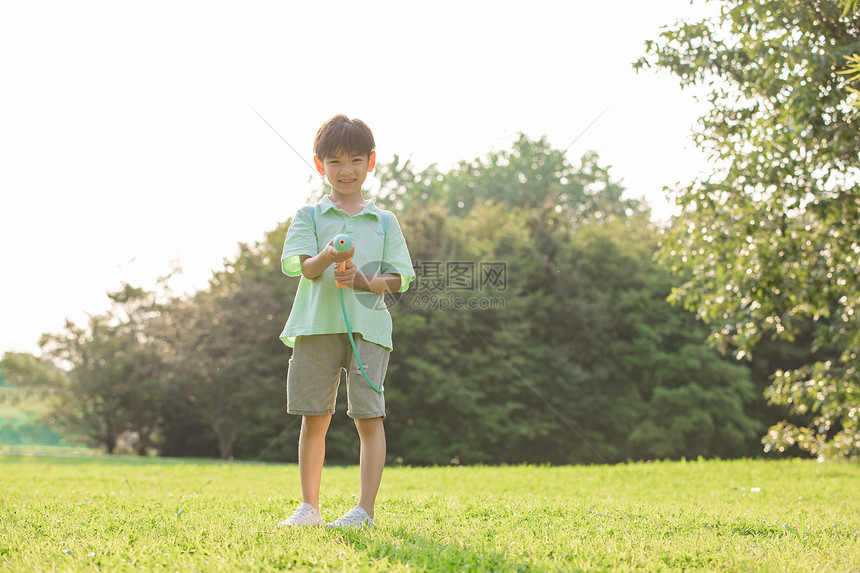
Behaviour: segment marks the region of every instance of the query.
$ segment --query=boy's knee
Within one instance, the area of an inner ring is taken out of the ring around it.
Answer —
[[[365,432],[383,431],[383,417],[376,417],[374,418],[358,418],[354,420],[356,427],[360,433]]]
[[[315,433],[320,432],[326,432],[329,426],[331,419],[331,415],[323,415],[315,416],[305,415],[303,418],[303,431]]]

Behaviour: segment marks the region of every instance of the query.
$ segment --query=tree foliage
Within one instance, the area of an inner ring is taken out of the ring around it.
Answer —
[[[169,433],[171,445],[166,453],[184,454],[189,448],[198,453],[217,453],[222,459],[257,457],[285,427],[283,392],[288,355],[278,338],[284,313],[288,311],[298,281],[280,276],[279,252],[283,239],[283,227],[279,227],[257,243],[240,245],[238,256],[212,275],[208,288],[187,297],[175,298],[165,305],[157,320],[150,323],[150,333],[160,343],[169,371]]]
[[[748,408],[756,399],[748,370],[720,357],[700,344],[705,332],[692,315],[665,303],[673,278],[652,261],[658,238],[644,203],[627,198],[592,153],[576,169],[544,140],[520,138],[510,150],[495,152],[441,175],[432,168],[416,175],[406,163],[383,179],[384,200],[403,206],[404,223],[413,257],[419,261],[503,261],[508,273],[503,309],[443,311],[425,305],[429,295],[420,289],[406,295],[393,310],[396,323],[391,390],[390,450],[411,463],[482,462],[595,462],[691,455],[751,455],[762,425],[748,415]]]
[[[808,426],[785,422],[773,426],[764,440],[768,448],[781,450],[796,444],[814,454],[856,457],[860,454],[860,325],[858,318],[860,256],[857,124],[845,71],[846,58],[860,47],[860,24],[855,3],[830,0],[724,0],[718,18],[708,21],[678,23],[647,44],[647,55],[636,64],[669,70],[679,78],[683,88],[706,89],[709,108],[696,131],[696,143],[713,156],[713,173],[674,193],[681,213],[673,223],[661,251],[662,261],[685,278],[672,297],[712,326],[712,339],[724,349],[734,348],[739,356],[749,355],[764,336],[793,340],[810,320],[816,324],[813,342],[814,359],[798,368],[776,371],[767,397],[775,404],[787,406],[796,414],[815,414]]]
[[[126,285],[120,290],[109,294],[112,304],[111,309],[103,314],[91,316],[86,327],[67,321],[63,332],[43,335],[41,342],[42,356],[7,354],[3,360],[3,370],[12,373],[17,384],[49,393],[52,410],[48,418],[72,439],[103,447],[109,454],[115,451],[119,437],[126,431],[135,433],[134,447],[141,454],[158,444],[162,421],[161,417],[163,394],[161,382],[162,358],[145,337],[144,326],[154,315],[152,293]]]

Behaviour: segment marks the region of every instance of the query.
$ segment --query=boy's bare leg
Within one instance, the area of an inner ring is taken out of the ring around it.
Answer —
[[[331,419],[331,415],[321,415],[319,416],[303,416],[299,444],[298,458],[303,501],[312,505],[319,511],[319,496],[322,470],[325,457],[325,438]]]
[[[360,497],[358,505],[367,512],[373,518],[375,501],[381,481],[386,455],[386,441],[384,432],[383,419],[379,418],[356,419],[355,424],[359,434],[361,444],[360,455]]]

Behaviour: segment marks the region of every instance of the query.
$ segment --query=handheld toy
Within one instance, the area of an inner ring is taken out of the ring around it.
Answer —
[[[379,388],[371,381],[364,368],[359,357],[345,305],[343,291],[347,286],[340,283],[336,283],[340,290],[339,294],[342,311],[350,342],[352,349],[360,370],[364,377],[365,381],[369,384],[372,389],[378,393],[383,393],[383,389]],[[353,244],[352,238],[345,234],[339,234],[333,240],[333,245],[336,250],[341,253],[349,251]],[[346,259],[348,260],[337,263],[338,270],[345,270],[346,262],[352,259]]]
[[[340,234],[333,239],[333,245],[336,250],[341,253],[349,251],[353,243],[351,237],[345,234]],[[350,259],[337,263],[337,269],[341,271],[345,270],[346,264]],[[346,285],[336,282],[337,286],[341,289],[346,288]],[[342,292],[341,297],[342,299]]]

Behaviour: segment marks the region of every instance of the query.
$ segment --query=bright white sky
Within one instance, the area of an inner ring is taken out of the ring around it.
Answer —
[[[292,215],[308,198],[310,170],[254,113],[254,108],[311,162],[312,139],[320,123],[337,112],[361,118],[374,129],[380,161],[409,156],[419,169],[436,162],[442,169],[510,145],[520,131],[535,139],[543,135],[562,150],[608,106],[606,114],[567,152],[572,163],[593,148],[635,197],[646,196],[661,219],[669,213],[661,187],[688,180],[705,167],[704,157],[693,149],[690,132],[702,108],[667,74],[635,73],[631,65],[662,26],[715,11],[714,6],[690,6],[689,0],[542,1],[326,2],[106,2],[7,2],[0,9],[0,188],[3,197],[0,227],[0,351],[36,351],[40,334],[60,331],[67,316],[80,323],[108,307],[105,293],[127,282],[149,288],[177,259],[185,272],[176,286],[180,291],[203,287],[211,272],[236,253],[236,243],[254,241]]]

